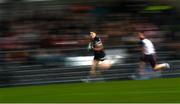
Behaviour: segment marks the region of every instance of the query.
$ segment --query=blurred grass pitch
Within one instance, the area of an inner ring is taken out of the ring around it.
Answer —
[[[5,102],[12,103],[82,103],[80,102],[89,103],[132,103],[130,102],[137,103],[154,103],[152,102],[161,103],[171,103],[176,102],[180,103],[180,78],[173,78],[165,79],[161,78],[163,79],[141,80],[117,81],[102,82],[90,83],[84,83],[62,84],[55,84],[47,85],[29,86],[13,87],[5,88],[0,88],[0,103],[7,103]]]

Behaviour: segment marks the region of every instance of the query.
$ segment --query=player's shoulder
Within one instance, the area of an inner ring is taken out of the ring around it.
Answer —
[[[152,41],[146,38],[141,41],[145,43],[147,42],[151,42]]]
[[[97,35],[94,39],[94,40],[99,41],[100,41],[100,37],[98,36]]]

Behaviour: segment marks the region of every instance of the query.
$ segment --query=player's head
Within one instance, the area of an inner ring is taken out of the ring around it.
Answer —
[[[90,34],[90,36],[93,40],[96,36],[96,33],[91,31]]]
[[[138,32],[137,35],[138,33],[138,37],[141,41],[142,40],[146,37],[145,36],[143,32]]]

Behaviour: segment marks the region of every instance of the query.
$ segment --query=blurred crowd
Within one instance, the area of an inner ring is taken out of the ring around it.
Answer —
[[[85,49],[89,41],[89,37],[88,36],[90,31],[96,31],[102,39],[104,43],[106,48],[115,47],[127,46],[132,45],[137,45],[137,41],[136,32],[141,31],[145,31],[146,36],[152,40],[157,46],[165,46],[169,50],[173,51],[176,58],[178,58],[180,54],[176,51],[179,51],[180,47],[178,31],[173,24],[178,21],[177,16],[174,9],[167,10],[156,13],[151,13],[142,9],[148,4],[145,2],[138,3],[124,2],[106,2],[104,3],[93,3],[85,4],[81,3],[67,4],[64,5],[60,4],[43,4],[39,5],[35,3],[36,4],[28,4],[29,8],[24,9],[23,5],[18,9],[15,8],[13,12],[15,12],[12,18],[6,20],[2,20],[0,26],[0,48],[2,57],[6,61],[17,61],[30,62],[35,57],[39,57],[51,55],[59,55],[63,57],[71,55],[86,55],[89,53],[75,50]],[[36,8],[33,8],[33,5],[36,5]],[[51,50],[53,51],[46,51]]]

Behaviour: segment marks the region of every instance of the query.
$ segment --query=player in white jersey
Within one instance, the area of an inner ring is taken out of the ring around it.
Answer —
[[[158,71],[162,69],[167,68],[168,68],[169,70],[170,66],[168,63],[158,64],[157,65],[156,56],[155,48],[153,44],[149,39],[145,38],[145,37],[143,32],[139,32],[138,35],[139,40],[140,38],[140,42],[142,46],[142,55],[140,65],[138,66],[140,66],[139,70],[140,68],[140,73],[143,73],[144,71],[145,65],[146,63],[150,63],[154,71]]]

